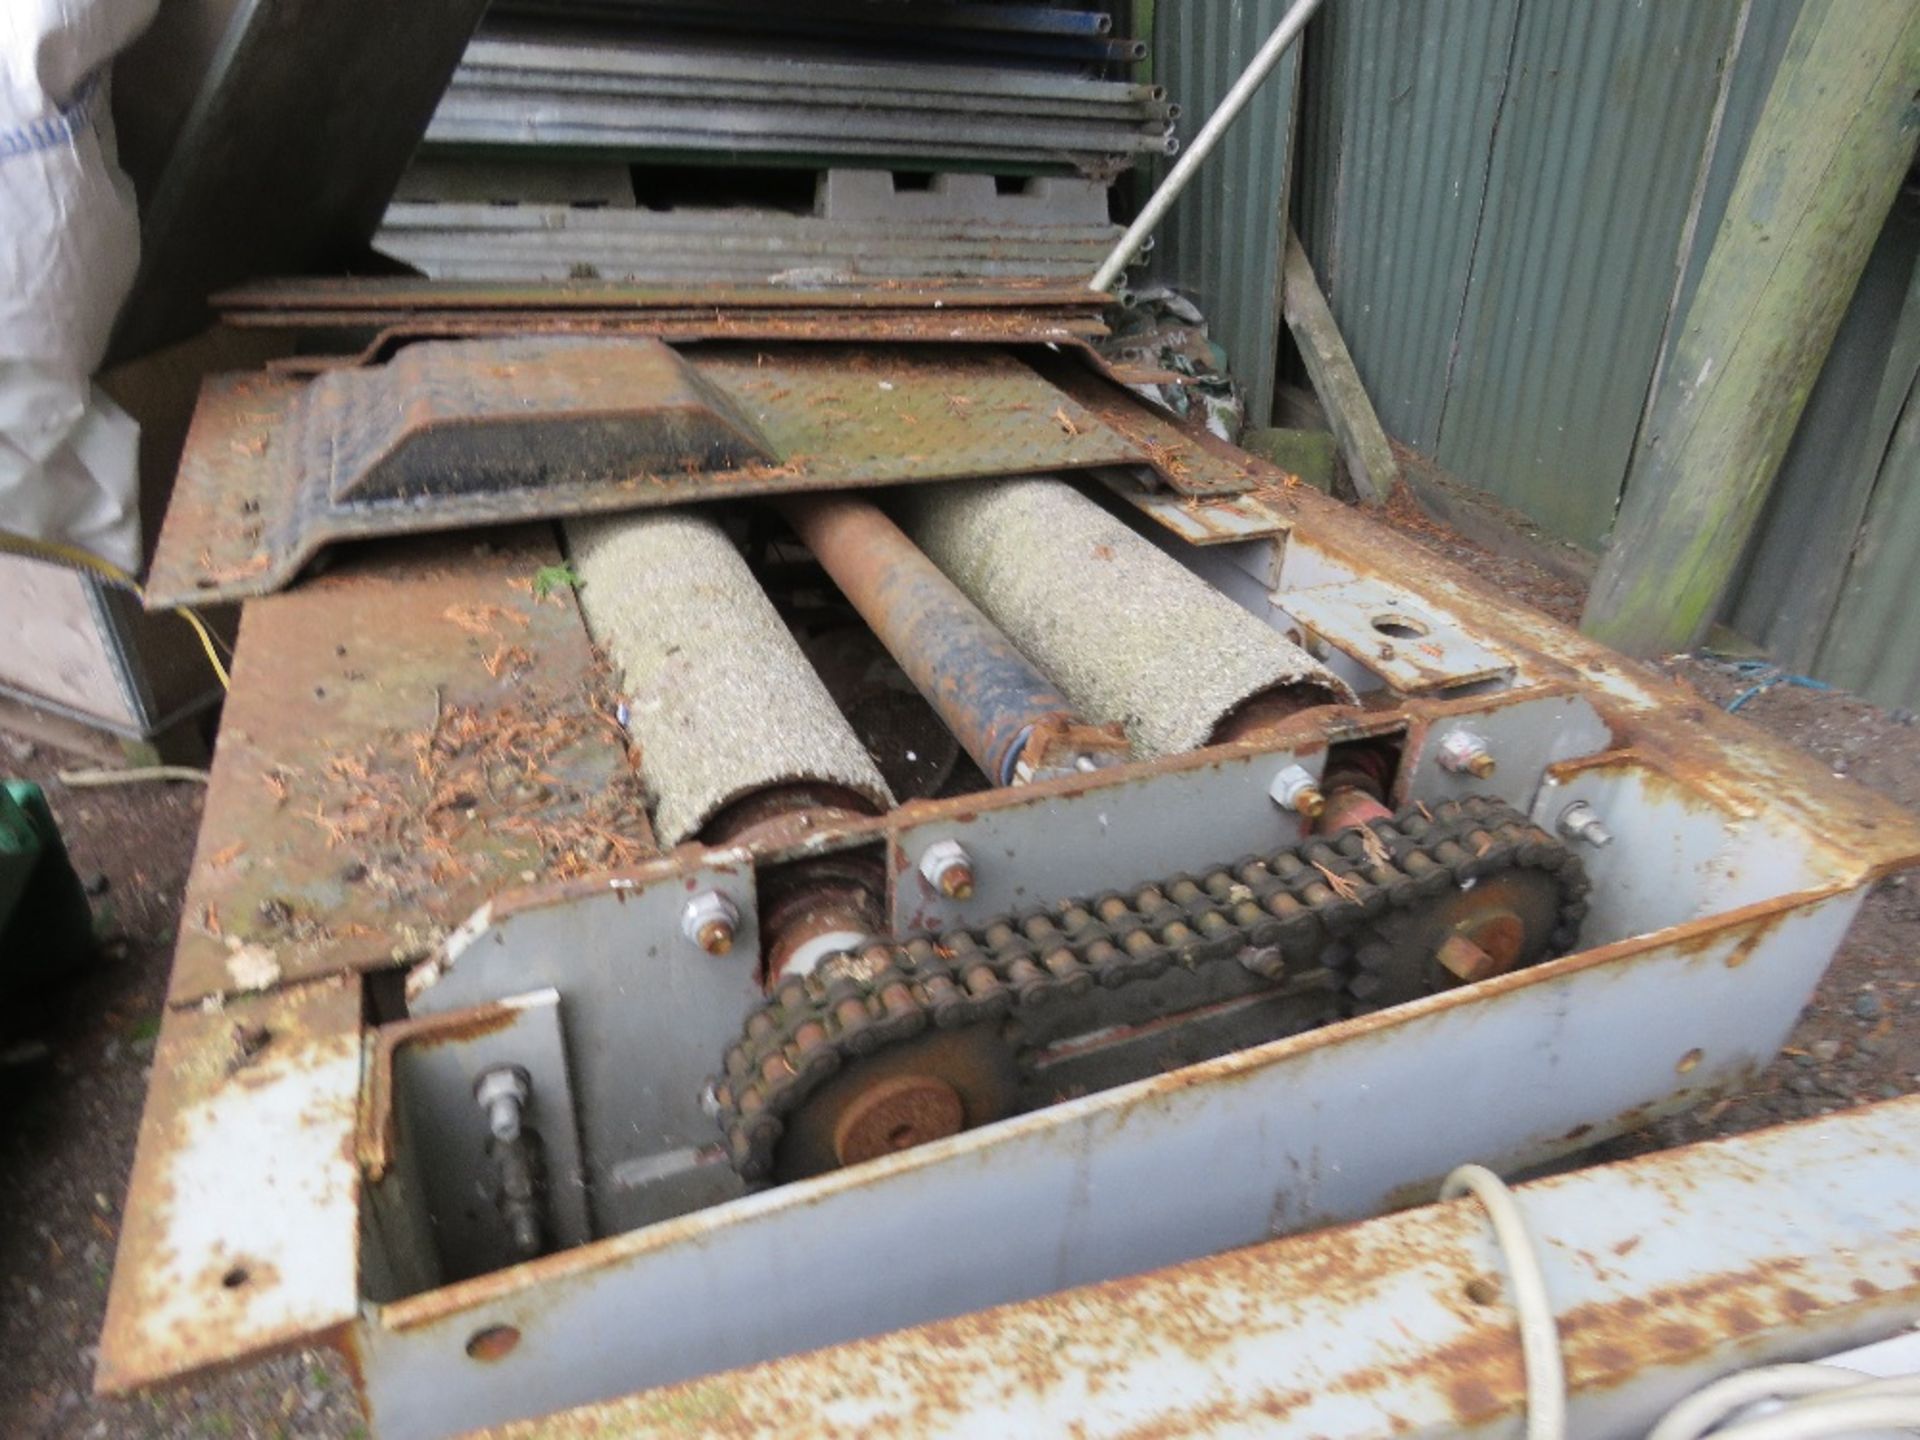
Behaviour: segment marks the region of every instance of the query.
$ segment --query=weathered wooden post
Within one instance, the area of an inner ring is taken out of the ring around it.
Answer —
[[[1851,0],[1804,7],[1770,89],[1674,353],[1664,372],[1629,476],[1614,536],[1589,596],[1581,628],[1628,653],[1650,655],[1688,648],[1700,641],[1715,618],[1871,249],[1913,156],[1920,129],[1920,7],[1911,0]]]

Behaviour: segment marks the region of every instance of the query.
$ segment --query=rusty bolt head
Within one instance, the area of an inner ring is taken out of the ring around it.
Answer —
[[[930,845],[921,857],[919,868],[922,877],[945,897],[955,900],[969,899],[973,894],[975,879],[971,858],[962,845],[952,840],[942,840]]]
[[[1309,820],[1317,819],[1325,811],[1327,802],[1314,776],[1303,767],[1296,764],[1283,768],[1271,784],[1269,792],[1271,798],[1283,807],[1292,810]]]
[[[1457,729],[1444,734],[1438,743],[1438,761],[1442,768],[1452,773],[1468,774],[1478,779],[1489,779],[1496,771],[1496,762],[1484,738],[1464,730]]]
[[[1499,968],[1495,958],[1465,936],[1455,934],[1440,945],[1435,956],[1442,967],[1464,983],[1473,983],[1497,973]]]
[[[739,911],[728,898],[716,891],[706,891],[695,895],[687,903],[682,912],[682,933],[709,955],[722,956],[731,951],[739,922]]]

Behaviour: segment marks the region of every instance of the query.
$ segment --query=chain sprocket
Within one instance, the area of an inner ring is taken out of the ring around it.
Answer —
[[[1587,878],[1578,858],[1567,846],[1497,799],[1472,797],[1428,807],[1416,804],[1382,820],[1211,870],[1022,913],[966,930],[884,941],[831,957],[809,975],[784,977],[748,1017],[711,1088],[732,1164],[749,1183],[832,1167],[831,1155],[776,1165],[783,1138],[804,1107],[838,1075],[873,1070],[893,1108],[868,1114],[835,1100],[831,1125],[861,1156],[995,1118],[1008,1104],[1008,1081],[991,1060],[972,1062],[988,1076],[978,1096],[961,1084],[942,1087],[875,1060],[923,1037],[1004,1022],[1095,991],[1147,985],[1176,967],[1236,966],[1281,990],[1330,973],[1329,989],[1353,992],[1328,1019],[1452,984],[1428,963],[1435,936],[1500,933],[1476,917],[1459,920],[1460,897],[1481,886],[1519,888],[1521,897],[1500,911],[1523,915],[1523,935],[1499,947],[1501,969],[1517,968],[1571,949],[1586,908]],[[894,1146],[883,1132],[898,1117]]]

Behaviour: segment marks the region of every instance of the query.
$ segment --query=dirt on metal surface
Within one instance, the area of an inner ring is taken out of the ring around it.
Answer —
[[[221,1007],[175,1011],[162,1024],[94,1380],[99,1391],[119,1393],[296,1343],[351,1321],[357,1306],[354,1254],[359,1189],[354,1143],[361,1083],[360,985],[346,975]],[[273,1147],[272,1162],[239,1168],[267,1144]]]
[[[181,933],[173,993],[176,1004],[351,969],[393,967],[420,958],[491,893],[540,874],[556,879],[643,858],[655,849],[608,685],[565,584],[539,592],[561,557],[545,535],[521,533],[498,545],[454,541],[389,562],[376,555],[246,611],[236,685],[227,707]]]
[[[307,387],[287,377],[227,376],[208,381],[195,414],[146,589],[150,606],[264,595],[290,582],[316,553],[340,540],[655,507],[794,490],[874,486],[1156,460],[1158,441],[1143,448],[1008,353],[973,346],[965,349],[715,345],[679,352],[711,393],[750,418],[778,462],[630,471],[614,478],[545,477],[536,487],[445,493],[403,504],[359,504],[335,490],[332,451],[298,443]],[[340,384],[351,372],[335,370],[312,385]],[[1215,488],[1248,488],[1222,480]]]

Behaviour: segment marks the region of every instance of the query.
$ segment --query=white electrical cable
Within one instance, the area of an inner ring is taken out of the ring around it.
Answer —
[[[1907,1395],[1854,1396],[1846,1391],[1829,1392],[1756,1419],[1739,1421],[1714,1431],[1715,1440],[1821,1440],[1879,1430],[1911,1430],[1920,1426],[1920,1391]]]
[[[1710,1433],[1718,1440],[1828,1440],[1872,1430],[1920,1431],[1920,1374],[1873,1380],[1840,1366],[1786,1364],[1741,1371],[1722,1378],[1672,1406],[1650,1432],[1646,1440],[1699,1440]],[[1565,1440],[1567,1392],[1559,1334],[1535,1244],[1513,1191],[1495,1173],[1479,1165],[1463,1165],[1448,1175],[1441,1188],[1442,1201],[1471,1193],[1487,1212],[1514,1283],[1514,1307],[1520,1324],[1527,1395],[1528,1440]],[[1768,1414],[1746,1419],[1733,1419],[1740,1411],[1770,1400],[1786,1402]]]
[[[1865,1377],[1859,1372],[1835,1366],[1811,1364],[1781,1364],[1737,1372],[1710,1384],[1673,1405],[1648,1434],[1647,1440],[1695,1440],[1736,1412],[1767,1399],[1784,1400],[1830,1392],[1860,1383]]]
[[[1441,1185],[1440,1198],[1447,1201],[1471,1193],[1487,1212],[1513,1281],[1515,1307],[1520,1325],[1527,1395],[1527,1440],[1559,1440],[1565,1433],[1566,1388],[1560,1339],[1537,1252],[1514,1194],[1494,1172],[1480,1165],[1467,1164],[1454,1169]]]

